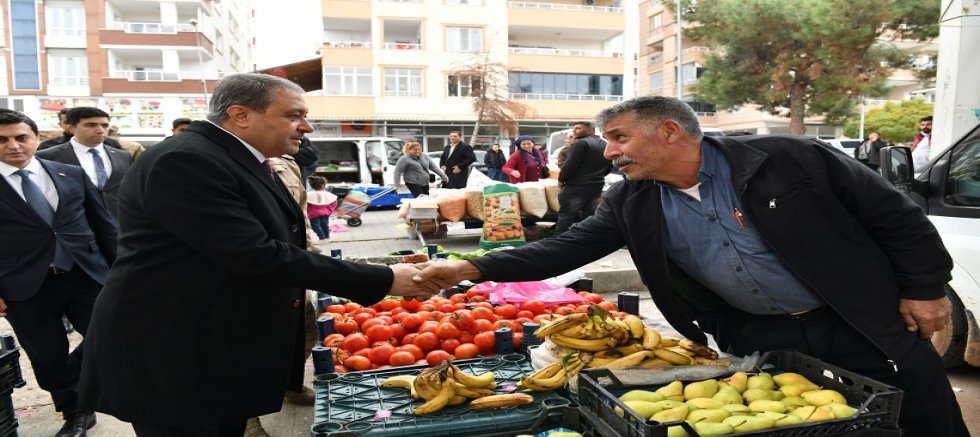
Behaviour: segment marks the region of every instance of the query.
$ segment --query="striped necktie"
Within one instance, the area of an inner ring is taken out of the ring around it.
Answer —
[[[97,181],[97,186],[101,191],[104,187],[108,178],[104,162],[98,152],[95,148],[88,149],[88,151],[92,156],[96,173]]]

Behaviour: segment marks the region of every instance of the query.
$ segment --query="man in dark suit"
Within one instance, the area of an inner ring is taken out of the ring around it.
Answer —
[[[442,169],[449,177],[449,181],[444,188],[465,188],[467,182],[470,165],[476,162],[476,156],[471,146],[461,141],[461,136],[459,131],[452,131],[449,135],[450,144],[447,145],[440,159],[440,165]]]
[[[68,130],[67,112],[71,109],[69,108],[62,108],[59,112],[59,125],[63,130],[63,134],[57,137],[51,138],[40,143],[38,151],[68,142],[74,135]],[[116,140],[111,138],[107,138],[104,145],[118,149],[122,149],[122,145]]]
[[[118,193],[122,180],[133,160],[127,151],[104,146],[109,127],[109,115],[100,109],[92,107],[77,107],[69,110],[67,114],[67,128],[73,135],[69,141],[42,151],[36,155],[40,158],[80,166],[103,195],[109,211],[115,216],[117,212]]]
[[[78,407],[78,386],[82,353],[82,344],[69,354],[69,344],[60,318],[66,314],[81,335],[86,335],[95,301],[115,256],[117,228],[97,190],[78,167],[35,158],[38,128],[34,122],[22,114],[0,109],[0,172],[5,180],[0,185],[0,315],[8,319],[32,364],[39,386],[51,393],[56,410],[62,412],[66,420],[57,437],[82,436],[95,424],[95,415]]]
[[[419,270],[407,265],[382,266],[354,264],[307,251],[303,213],[273,171],[267,159],[296,153],[304,135],[311,132],[301,88],[285,79],[263,74],[236,74],[225,77],[214,90],[207,121],[194,121],[184,134],[167,139],[147,151],[132,166],[121,189],[119,203],[120,238],[118,259],[96,304],[86,343],[80,404],[131,422],[139,436],[176,435],[243,435],[246,419],[279,411],[286,389],[301,390],[305,352],[302,308],[305,289],[317,289],[370,305],[390,294],[427,298],[439,288],[431,285],[416,286],[412,279]]]
[[[573,130],[574,140],[566,149],[566,156],[559,174],[559,183],[562,188],[558,197],[560,208],[555,229],[555,236],[561,235],[575,223],[593,215],[598,205],[604,183],[604,179],[613,169],[611,162],[604,157],[606,142],[597,136],[593,124],[587,120],[575,123]]]

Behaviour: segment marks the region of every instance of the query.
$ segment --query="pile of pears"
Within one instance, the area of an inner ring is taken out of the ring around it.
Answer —
[[[685,384],[680,381],[675,381],[654,391],[631,390],[618,398],[636,414],[646,419],[661,422],[687,421],[701,437],[716,436],[852,417],[859,411],[848,404],[844,396],[837,391],[822,389],[802,375],[790,372],[781,373],[774,376],[764,372],[750,376],[745,372],[739,372],[724,380],[712,379]],[[668,437],[686,437],[690,434],[680,426],[675,425],[668,428]],[[623,416],[623,411],[617,407],[616,412]]]

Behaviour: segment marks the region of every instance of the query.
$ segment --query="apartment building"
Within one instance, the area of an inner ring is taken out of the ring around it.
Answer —
[[[375,135],[417,139],[429,151],[442,150],[449,131],[460,130],[468,141],[477,117],[472,108],[473,97],[485,85],[480,77],[458,73],[464,66],[490,62],[504,66],[493,82],[499,83],[501,93],[531,109],[528,116],[520,120],[519,133],[545,140],[552,132],[567,128],[577,120],[592,119],[599,110],[634,95],[633,55],[636,50],[636,0],[540,0],[536,2],[492,0],[322,0],[324,34],[322,47],[323,89],[306,97],[317,136]],[[493,126],[482,128],[474,145],[480,149],[514,136],[517,132],[500,132]]]
[[[761,134],[789,134],[789,119],[756,110],[753,105],[749,104],[734,112],[717,110],[711,103],[698,101],[690,89],[704,71],[704,59],[711,49],[684,36],[683,28],[689,27],[682,22],[680,57],[678,57],[678,42],[675,16],[666,8],[661,0],[641,0],[639,6],[640,21],[639,26],[640,44],[637,68],[638,74],[638,95],[651,95],[678,96],[678,80],[681,84],[680,98],[688,102],[697,111],[702,125],[729,131],[747,132]],[[899,70],[894,72],[887,82],[892,89],[888,96],[865,100],[865,110],[881,106],[888,101],[896,101],[911,98],[924,98],[932,102],[935,93],[934,89],[918,80],[913,70]],[[885,34],[880,41],[904,49],[910,49],[916,52],[914,69],[934,68],[939,46],[934,42],[917,42],[897,40]],[[822,117],[807,117],[805,121],[806,135],[824,138],[842,137],[842,127],[825,123]],[[681,66],[678,74],[678,62]]]
[[[64,107],[95,106],[107,111],[124,136],[152,143],[169,134],[172,120],[179,117],[204,118],[207,110],[207,99],[216,82],[226,73],[253,70],[253,5],[249,0],[2,0],[3,55],[0,60],[0,106],[23,111],[38,123],[44,137],[60,135],[57,112]]]

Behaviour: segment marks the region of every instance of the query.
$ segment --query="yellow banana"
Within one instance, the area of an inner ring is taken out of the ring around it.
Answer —
[[[599,368],[604,367],[608,364],[612,362],[618,360],[613,358],[594,358],[587,363],[586,368]]]
[[[699,365],[722,366],[730,366],[731,364],[730,359],[724,358],[711,359],[709,358],[699,356],[695,356],[694,359]]]
[[[533,379],[544,379],[549,378],[561,371],[563,367],[561,362],[559,361],[547,366],[535,372],[527,377]]]
[[[642,341],[643,348],[648,350],[652,350],[659,346],[662,340],[660,333],[656,330],[652,328],[644,328],[643,340]]]
[[[564,386],[571,377],[584,367],[584,363],[575,359],[574,362],[568,362],[570,363],[553,376],[549,378],[539,379],[524,378],[518,383],[518,387],[529,389],[535,391],[550,391],[558,389]]]
[[[690,351],[696,356],[702,357],[714,360],[718,358],[718,353],[714,350],[707,346],[688,339],[684,339],[679,342],[680,347]]]
[[[680,354],[671,350],[663,348],[657,348],[652,351],[656,357],[666,361],[674,365],[692,365],[696,363],[692,358],[686,355]]]
[[[466,397],[457,395],[453,395],[450,399],[447,404],[447,406],[451,406],[458,405],[465,403],[468,399]]]
[[[632,337],[631,329],[626,323],[618,319],[612,318],[606,323],[607,334],[617,340],[617,344],[626,344]]]
[[[658,358],[652,358],[644,361],[637,366],[637,368],[651,368],[664,367],[668,367],[672,366],[672,364],[662,359]]]
[[[417,376],[409,375],[398,375],[386,379],[382,384],[383,387],[390,388],[405,388],[410,389],[410,394],[413,399],[417,399],[419,396],[414,387],[414,382]]]
[[[637,366],[646,359],[655,357],[652,351],[643,350],[613,361],[602,367],[609,369],[622,369]]]
[[[673,347],[664,348],[676,353],[690,357],[694,357],[695,353],[687,349],[677,346]]]
[[[492,371],[488,371],[478,376],[475,376],[465,372],[452,364],[450,367],[452,377],[461,384],[473,388],[483,388],[492,389],[496,388],[495,379],[495,375]]]
[[[455,382],[454,385],[454,389],[455,395],[464,397],[472,399],[479,398],[492,395],[494,392],[493,390],[480,388],[474,388]]]
[[[674,337],[662,337],[659,346],[662,347],[670,347],[679,346],[680,341],[681,339]]]
[[[442,381],[442,386],[437,396],[426,402],[414,410],[414,415],[421,415],[430,414],[438,411],[445,407],[454,396],[454,385],[451,377]]]
[[[473,400],[470,404],[470,408],[474,410],[479,410],[509,407],[521,405],[531,404],[534,400],[533,396],[522,393],[513,393],[509,394],[502,394],[485,397]]]
[[[445,371],[445,366],[441,366],[426,368],[413,380],[413,386],[418,396],[426,400],[430,400],[436,397],[441,390]]]
[[[560,330],[560,334],[565,336],[579,338],[585,338],[586,335],[585,330],[585,324],[579,324],[574,326],[573,326],[561,331]]]
[[[641,318],[637,316],[633,315],[629,315],[622,320],[629,326],[632,338],[635,339],[640,339],[644,336],[645,328]]]
[[[552,342],[559,346],[564,348],[592,352],[596,352],[612,348],[616,346],[616,339],[609,337],[594,339],[583,339],[566,337],[559,334],[553,334],[550,338]]]
[[[542,327],[535,331],[535,335],[541,338],[551,335],[585,322],[589,318],[588,314],[582,313],[575,313],[564,316]]]

